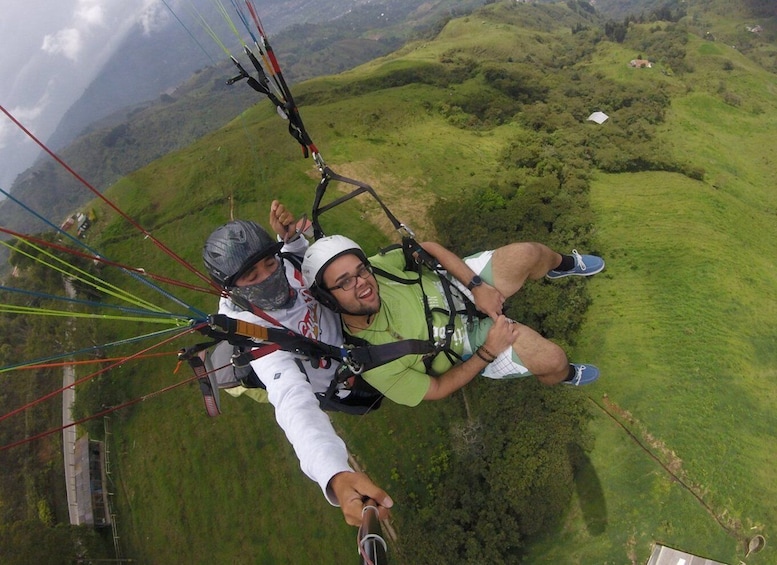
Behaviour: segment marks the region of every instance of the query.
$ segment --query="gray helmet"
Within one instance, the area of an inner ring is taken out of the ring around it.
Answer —
[[[251,267],[261,259],[279,252],[283,244],[271,237],[265,229],[255,222],[239,220],[235,220],[223,225],[218,228],[208,237],[203,248],[203,258],[206,269],[214,281],[226,288],[234,286],[234,282]]]

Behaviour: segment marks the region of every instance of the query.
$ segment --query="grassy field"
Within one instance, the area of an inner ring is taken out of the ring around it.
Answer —
[[[317,561],[320,555],[330,555],[333,562],[346,562],[354,550],[354,532],[341,521],[333,520],[334,511],[324,500],[318,488],[302,476],[295,458],[274,421],[271,408],[248,401],[226,401],[223,414],[216,420],[206,418],[195,387],[189,387],[185,392],[150,401],[133,415],[129,422],[115,425],[117,441],[113,449],[120,488],[117,493],[119,527],[128,556],[140,563],[278,563],[279,556],[288,555],[309,562]]]
[[[602,250],[608,262],[605,274],[590,282],[593,301],[576,353],[580,358],[595,359],[605,376],[587,391],[600,416],[593,425],[598,440],[591,457],[603,490],[607,524],[628,525],[611,527],[599,537],[586,536],[584,516],[573,509],[561,540],[552,539],[552,549],[538,550],[536,562],[545,563],[567,552],[581,556],[578,562],[624,563],[631,551],[642,559],[653,540],[728,563],[743,558],[744,542],[757,533],[766,533],[775,519],[774,435],[775,363],[773,344],[775,340],[773,277],[759,275],[769,271],[768,237],[743,247],[740,230],[728,228],[736,214],[716,213],[724,208],[733,213],[738,208],[727,195],[675,175],[654,173],[600,177],[594,182],[592,194]],[[775,227],[742,220],[738,229],[767,233]],[[769,547],[763,553],[749,557],[748,563],[771,563],[775,555]],[[637,438],[633,440],[610,416],[626,426]],[[642,449],[654,454],[663,466]]]
[[[667,77],[667,87],[676,94],[662,133],[665,150],[706,169],[704,183],[664,172],[596,176],[590,187],[599,247],[608,269],[588,283],[593,302],[573,357],[591,359],[603,370],[602,380],[581,393],[589,396],[596,442],[564,523],[533,548],[526,563],[645,563],[653,541],[732,564],[745,559],[745,541],[759,532],[769,538],[776,517],[777,339],[777,277],[772,246],[777,230],[772,148],[776,130],[775,77],[752,67],[743,56],[692,38],[687,49],[697,70],[691,77]],[[356,561],[354,532],[302,474],[268,407],[225,397],[222,417],[207,419],[194,384],[172,393],[153,397],[111,421],[119,528],[127,556],[144,563],[271,563]],[[335,171],[373,184],[394,212],[426,237],[434,236],[424,214],[435,198],[486,182],[498,169],[498,156],[518,126],[510,123],[484,131],[460,130],[428,110],[440,94],[431,86],[414,84],[301,107],[306,126]],[[120,206],[186,259],[198,266],[201,241],[235,209],[236,216],[264,219],[270,198],[280,197],[301,212],[308,209],[316,174],[266,104],[251,109],[225,129],[130,176],[108,193]],[[367,471],[389,489],[422,490],[429,477],[418,473],[419,463],[438,454],[448,419],[463,412],[459,397],[422,410],[388,406],[363,419],[334,418]],[[453,47],[506,55],[519,52],[527,34],[511,35],[509,26],[472,18],[452,22],[438,41],[408,49],[350,73],[299,85],[299,100],[321,98],[329,87],[348,85],[404,56],[432,61]],[[95,232],[115,257],[174,276],[168,260],[102,208]],[[331,233],[345,228],[370,249],[388,239],[370,221],[380,216],[372,205],[332,217]],[[138,396],[183,379],[172,360],[133,372],[128,392]],[[650,80],[649,76],[624,70],[631,51],[606,43],[589,65],[622,81]],[[746,558],[749,565],[775,563],[777,551],[769,544],[763,552]],[[182,295],[209,312],[214,299],[183,291]],[[400,537],[403,508],[399,498],[395,512]],[[734,61],[734,70],[724,71],[723,57]]]
[[[589,284],[594,301],[576,351],[582,357],[596,359],[606,376],[588,390],[600,416],[594,424],[598,444],[591,456],[603,494],[599,503],[600,519],[623,527],[608,528],[605,534],[591,537],[583,499],[573,508],[563,531],[537,548],[531,562],[550,563],[572,554],[571,563],[608,563],[641,562],[653,540],[731,564],[745,558],[747,540],[759,533],[767,535],[776,518],[775,438],[777,387],[777,304],[774,299],[777,281],[771,244],[777,234],[773,164],[764,148],[771,145],[777,123],[772,110],[761,112],[775,86],[774,76],[749,68],[750,74],[726,82],[726,91],[737,89],[743,102],[739,107],[722,103],[715,80],[701,81],[687,96],[675,99],[664,131],[674,151],[689,156],[705,168],[707,181],[702,183],[668,173],[601,175],[593,182],[591,194],[600,245],[607,262],[607,271]],[[697,66],[715,67],[722,47],[697,42]],[[762,553],[747,556],[747,563],[774,563],[777,553],[769,545]],[[751,65],[735,55],[737,68]],[[752,88],[753,75],[758,77],[758,88]],[[623,423],[636,437],[625,434]]]

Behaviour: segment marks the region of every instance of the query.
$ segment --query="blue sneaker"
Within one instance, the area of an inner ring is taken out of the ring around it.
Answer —
[[[598,368],[592,365],[572,364],[575,369],[575,374],[572,379],[563,381],[566,384],[576,386],[580,386],[592,383],[599,378],[600,372]]]
[[[549,279],[557,279],[573,275],[582,276],[590,276],[601,272],[604,268],[605,264],[603,259],[597,256],[589,255],[580,255],[577,250],[572,250],[572,255],[575,260],[575,267],[567,271],[551,270],[545,275]]]

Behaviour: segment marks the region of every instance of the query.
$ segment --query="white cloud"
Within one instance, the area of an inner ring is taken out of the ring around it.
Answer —
[[[34,106],[18,107],[10,111],[12,115],[13,115],[23,124],[31,121],[39,117],[42,113],[46,106],[47,102],[45,100]]]
[[[0,27],[0,104],[11,111],[20,122],[43,141],[47,140],[68,108],[75,101],[133,28],[139,24],[146,33],[152,33],[173,19],[165,4],[178,8],[180,3],[190,5],[190,0],[34,0],[3,0]],[[19,172],[30,165],[40,150],[9,120],[0,114],[0,187],[8,187]]]
[[[46,52],[54,55],[61,54],[73,61],[77,61],[79,53],[81,52],[83,44],[81,34],[77,29],[71,28],[66,28],[55,33],[44,36],[41,49]]]
[[[0,121],[0,150],[10,148],[31,147],[35,145],[31,139],[9,119],[2,115]],[[8,112],[35,135],[37,134],[29,125],[42,115],[46,105],[44,101],[34,106],[7,108]],[[6,189],[10,188],[11,176],[4,175],[1,181],[0,188]]]
[[[44,52],[53,55],[62,55],[74,62],[78,60],[79,55],[85,48],[87,41],[95,39],[95,31],[98,30],[102,32],[106,32],[105,15],[102,0],[78,0],[74,8],[70,26],[44,36],[41,48]]]
[[[100,0],[79,0],[75,10],[75,19],[89,27],[94,26],[104,26],[104,12]]]
[[[172,17],[169,10],[161,3],[156,0],[147,0],[139,16],[139,21],[143,29],[144,34],[148,35],[163,28],[169,22]]]

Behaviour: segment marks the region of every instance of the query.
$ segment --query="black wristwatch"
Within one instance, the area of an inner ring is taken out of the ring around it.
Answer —
[[[483,281],[481,277],[477,275],[476,274],[466,286],[467,289],[471,291],[472,290],[476,287],[482,285]]]

